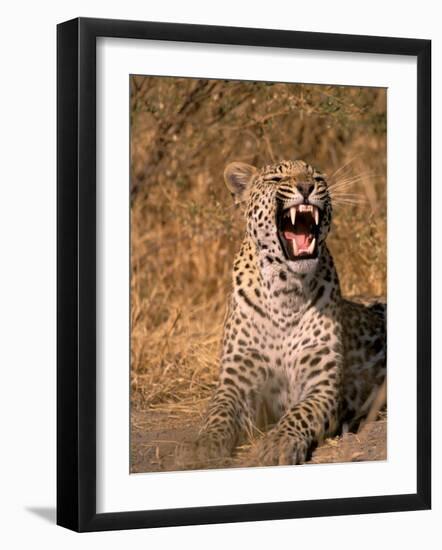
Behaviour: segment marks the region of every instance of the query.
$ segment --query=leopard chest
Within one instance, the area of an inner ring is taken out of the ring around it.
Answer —
[[[334,321],[319,310],[304,311],[302,315],[289,317],[289,323],[267,323],[261,342],[266,342],[261,351],[267,360],[268,377],[264,389],[264,399],[266,403],[267,409],[271,411],[274,418],[279,418],[284,412],[298,403],[303,399],[306,388],[306,384],[312,372],[316,372],[328,357],[334,354],[339,338]]]

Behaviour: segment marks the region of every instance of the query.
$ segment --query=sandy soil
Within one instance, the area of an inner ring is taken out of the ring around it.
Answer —
[[[201,420],[201,415],[195,412],[183,411],[163,410],[151,411],[136,410],[132,412],[131,437],[131,473],[167,471],[173,471],[179,469],[176,465],[176,448],[179,443],[190,439],[195,435]],[[367,424],[356,434],[348,433],[333,439],[328,439],[313,452],[310,463],[314,464],[359,461],[385,460],[387,456],[387,420],[379,420]],[[241,459],[236,456],[226,466],[235,467],[241,467]]]

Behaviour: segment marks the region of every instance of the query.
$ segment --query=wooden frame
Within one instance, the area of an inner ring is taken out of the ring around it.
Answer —
[[[431,172],[431,43],[427,40],[329,34],[257,29],[80,18],[58,25],[57,133],[58,183],[58,304],[57,461],[57,524],[78,531],[90,531],[291,518],[429,509],[431,500],[431,420],[430,337]],[[417,58],[418,75],[417,106],[417,218],[418,224],[417,279],[417,493],[413,494],[291,502],[268,503],[96,514],[96,200],[96,37],[108,37],[291,48],[413,56]]]

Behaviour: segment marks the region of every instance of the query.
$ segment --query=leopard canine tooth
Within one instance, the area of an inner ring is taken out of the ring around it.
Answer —
[[[296,243],[296,239],[294,239],[290,241],[292,245],[292,248],[294,256],[297,256],[298,254],[298,248]]]
[[[296,213],[296,207],[294,206],[293,205],[290,209],[290,216],[293,227],[295,225]]]
[[[317,207],[315,207],[314,210],[314,214],[315,224],[318,225],[319,219],[319,211]]]
[[[308,253],[311,254],[314,252],[316,242],[316,238],[313,238],[312,242],[310,244],[308,249]]]

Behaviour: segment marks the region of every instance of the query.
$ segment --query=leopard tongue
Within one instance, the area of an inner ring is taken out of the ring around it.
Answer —
[[[296,233],[289,231],[284,231],[284,236],[286,240],[295,240],[297,247],[299,251],[308,249],[313,239],[313,235],[309,233]]]

